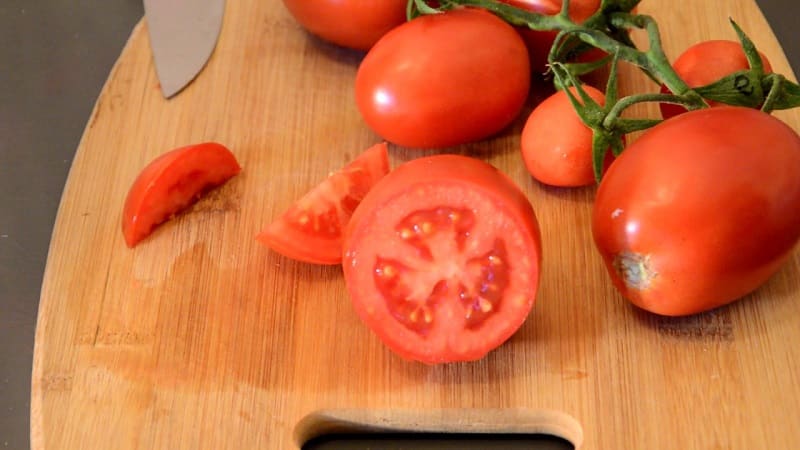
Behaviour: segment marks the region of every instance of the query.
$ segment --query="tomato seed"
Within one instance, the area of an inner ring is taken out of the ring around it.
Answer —
[[[381,276],[388,278],[393,278],[396,274],[396,269],[393,267],[395,266],[387,265],[382,268],[382,269],[379,274]]]

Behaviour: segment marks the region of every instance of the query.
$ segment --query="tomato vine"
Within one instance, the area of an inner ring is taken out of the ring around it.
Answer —
[[[407,12],[409,19],[426,14],[436,14],[460,7],[473,7],[488,10],[512,25],[524,27],[539,31],[556,31],[558,34],[548,56],[549,69],[557,87],[576,86],[577,96],[567,90],[571,101],[582,120],[594,130],[593,157],[595,175],[599,182],[606,151],[610,148],[616,155],[623,150],[622,138],[625,134],[650,128],[662,121],[657,119],[622,118],[622,113],[633,104],[649,102],[678,104],[689,110],[708,107],[708,101],[760,109],[767,112],[800,106],[800,86],[778,73],[765,73],[763,62],[754,44],[732,19],[731,23],[741,43],[750,67],[727,76],[709,85],[692,88],[685,83],[672,67],[663,49],[657,21],[650,16],[633,12],[641,0],[603,0],[598,11],[582,23],[577,23],[568,16],[570,0],[563,0],[560,13],[552,16],[529,11],[494,0],[439,0],[436,7],[428,5],[425,0],[409,0]],[[620,98],[616,88],[618,60],[629,62],[638,67],[655,82],[668,88],[671,93],[634,93]],[[581,87],[578,77],[608,64],[612,65],[606,89],[606,105],[602,107],[592,100]],[[573,61],[574,54],[591,48],[601,49],[609,56],[595,63],[577,63]],[[630,37],[632,29],[646,32],[648,43],[646,50],[639,49]]]

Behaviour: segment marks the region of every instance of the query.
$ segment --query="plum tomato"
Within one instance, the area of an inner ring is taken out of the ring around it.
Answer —
[[[746,70],[750,67],[740,42],[727,40],[709,40],[696,43],[685,50],[672,64],[675,71],[691,88],[704,86],[713,83],[726,76],[741,70]],[[667,103],[660,103],[659,106],[664,120],[687,111],[680,105]],[[765,72],[772,73],[771,64],[764,54],[760,53]],[[666,86],[661,86],[661,93],[670,93]],[[712,106],[718,106],[719,102],[707,101]]]
[[[356,74],[355,92],[358,108],[368,126],[384,139],[406,147],[439,148],[480,140],[501,131],[517,117],[526,100],[530,82],[530,73],[526,48],[520,37],[510,25],[487,11],[463,7],[440,14],[421,16],[390,31],[367,53]]]
[[[562,187],[572,187],[590,185],[595,182],[593,169],[592,150],[593,133],[591,129],[582,122],[565,91],[558,91],[536,106],[528,118],[521,135],[521,150],[523,159],[527,169],[534,178],[545,184]],[[605,96],[601,91],[584,84],[583,88],[590,97],[602,106],[605,101]],[[609,159],[613,155],[608,151]],[[576,92],[574,86],[571,91]]]
[[[341,46],[359,50],[367,50],[385,34],[390,30],[406,21],[406,0],[282,0],[285,6],[295,19],[299,23],[311,33],[325,40]]]
[[[331,265],[340,263],[342,254],[342,231],[364,196],[378,180],[389,172],[388,150],[386,143],[380,143],[368,149],[344,167],[333,173],[294,203],[274,221],[257,234],[256,240],[286,257],[309,263]]]
[[[721,106],[688,112],[667,120],[645,132],[622,153],[610,167],[599,186],[593,212],[593,237],[614,285],[629,301],[650,312],[670,316],[690,315],[728,304],[755,290],[774,274],[791,253],[800,235],[800,139],[795,131],[778,119],[760,111],[741,107]]]
[[[529,54],[531,69],[534,73],[543,73],[546,69],[548,55],[558,32],[552,31],[537,31],[522,26],[518,29],[526,44]],[[545,15],[557,15],[562,9],[562,0],[499,0],[502,2],[521,9]],[[577,23],[582,23],[600,9],[601,0],[571,0],[569,8],[570,18]],[[604,53],[596,48],[588,52],[587,61],[602,57]]]
[[[122,231],[127,246],[132,248],[149,235],[157,226],[195,202],[199,197],[209,190],[222,184],[240,172],[241,168],[232,153],[221,144],[209,142],[177,148],[156,158],[141,171],[130,188],[123,207],[122,222]]]
[[[401,165],[376,184],[363,200],[346,229],[343,250],[343,272],[353,306],[365,324],[392,350],[405,359],[419,361],[429,364],[477,360],[506,341],[520,328],[533,306],[538,287],[541,259],[540,231],[533,208],[519,188],[503,173],[483,161],[461,155],[436,155],[413,160]]]

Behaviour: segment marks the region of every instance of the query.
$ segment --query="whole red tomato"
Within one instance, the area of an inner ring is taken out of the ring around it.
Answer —
[[[696,43],[685,50],[673,63],[673,67],[677,74],[686,82],[689,87],[699,87],[713,83],[726,76],[738,71],[745,70],[750,68],[741,44],[737,41],[721,40],[710,40]],[[661,116],[665,119],[687,111],[680,105],[666,103],[660,103]],[[760,53],[765,72],[770,73],[772,69],[769,61],[765,55]],[[663,85],[661,91],[665,93],[671,92]],[[717,106],[720,104],[709,100],[709,105]]]
[[[526,48],[516,31],[504,21],[484,10],[464,8],[417,18],[394,29],[383,37],[367,54],[357,72],[355,90],[357,105],[366,123],[382,138],[403,146],[425,148],[445,147],[483,139],[502,130],[519,114],[526,100],[530,82],[530,72]]]
[[[558,32],[552,31],[538,31],[520,27],[519,31],[527,46],[531,63],[531,68],[534,73],[542,73],[546,70],[547,58]],[[504,3],[533,12],[546,15],[556,15],[561,11],[562,5],[561,0],[499,0]],[[577,23],[582,23],[600,9],[601,0],[571,0],[569,9],[570,18]],[[604,54],[600,51],[593,51],[591,56],[586,56],[592,60]]]
[[[595,183],[592,152],[593,132],[579,117],[565,91],[558,91],[536,106],[528,118],[521,134],[521,151],[524,163],[532,176],[541,182],[550,185],[564,187],[572,187],[589,185]],[[595,101],[602,106],[605,102],[605,93],[585,84],[582,89]],[[613,156],[609,151],[609,161]],[[571,91],[576,92],[574,86]]]
[[[593,213],[594,240],[615,285],[624,297],[645,310],[664,315],[676,316],[697,313],[729,303],[753,291],[774,274],[791,253],[800,235],[800,139],[795,131],[776,118],[760,111],[747,108],[723,106],[688,112],[668,120],[647,131],[624,151],[611,166],[599,186]]]
[[[323,39],[342,46],[360,50],[368,50],[380,37],[393,28],[405,22],[407,0],[283,0],[284,4],[296,20],[309,31]]]
[[[540,232],[532,206],[522,191],[504,174],[485,162],[461,155],[437,155],[413,160],[398,167],[375,184],[355,211],[345,230],[343,250],[343,271],[354,308],[367,326],[391,349],[404,358],[431,363],[478,360],[510,338],[525,321],[535,301],[541,264]]]

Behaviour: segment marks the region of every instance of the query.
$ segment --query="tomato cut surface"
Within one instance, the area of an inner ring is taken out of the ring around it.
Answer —
[[[404,358],[431,363],[478,360],[503,343],[520,328],[533,306],[538,286],[541,257],[539,228],[532,206],[514,183],[492,166],[476,159],[454,155],[440,155],[413,160],[400,166],[378,183],[366,196],[352,218],[345,232],[343,270],[354,308],[365,323],[387,346]]]
[[[306,262],[320,264],[337,264],[341,262],[342,230],[365,195],[377,181],[389,172],[388,151],[386,143],[381,143],[370,148],[353,161],[330,176],[303,196],[276,220],[263,229],[256,237],[259,242],[290,258]]]
[[[122,228],[127,247],[133,247],[150,234],[157,226],[193,203],[206,191],[222,184],[240,172],[241,168],[232,153],[223,145],[211,142],[182,147],[166,153],[155,159],[143,169],[130,188],[123,209]]]

